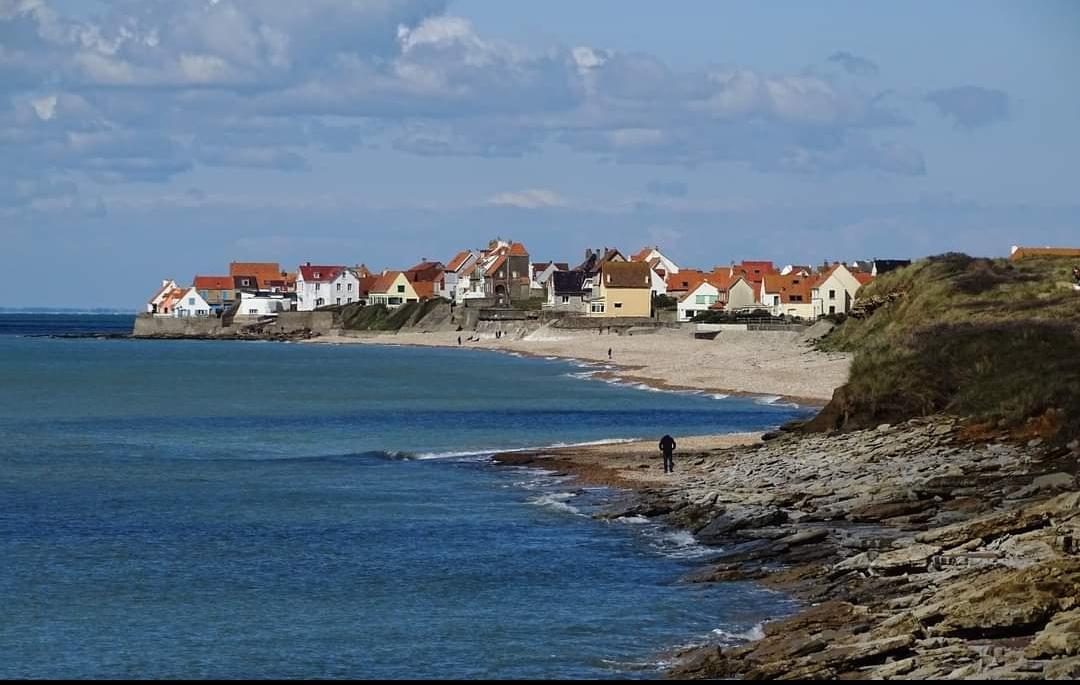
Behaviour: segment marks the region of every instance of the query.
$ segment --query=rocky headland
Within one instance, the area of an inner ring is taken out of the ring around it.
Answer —
[[[496,461],[542,467],[577,474],[587,481],[632,488],[637,495],[601,514],[607,517],[647,515],[690,530],[701,543],[718,546],[716,558],[684,580],[693,583],[752,579],[791,594],[804,603],[804,611],[764,626],[764,638],[742,645],[705,644],[677,655],[668,675],[680,678],[1068,678],[1080,676],[1080,493],[1076,476],[1080,443],[1049,445],[1039,437],[1019,442],[955,418],[935,416],[841,434],[773,433],[765,440],[691,441],[678,457],[676,475],[663,476],[653,443],[499,455]]]

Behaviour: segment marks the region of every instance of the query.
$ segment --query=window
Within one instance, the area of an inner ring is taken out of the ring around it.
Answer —
[[[255,315],[258,313],[257,309],[253,308],[251,309],[249,309],[248,312],[251,315]]]
[[[789,299],[793,302],[801,302],[804,300],[803,299],[802,295],[792,295]]]
[[[404,293],[405,291],[405,286],[403,285],[398,285],[396,289],[397,293]]]
[[[705,304],[705,295],[697,295],[695,299],[695,304]]]
[[[321,277],[321,273],[319,272],[315,272],[314,274],[314,278],[316,279],[320,279]]]
[[[205,290],[200,291],[200,293],[204,299],[209,297],[209,291]]]
[[[341,284],[339,281],[336,286],[336,290],[339,292],[341,291]]]
[[[339,305],[341,304],[341,298],[339,297],[337,298],[336,299],[336,304]]]
[[[622,307],[622,303],[620,302],[615,302],[614,304],[614,308],[617,309],[621,309]]]
[[[188,303],[190,306],[194,306],[195,304],[195,298],[193,297],[189,298],[188,299]]]
[[[316,282],[315,285],[315,290],[317,293],[320,289],[320,283]]]
[[[780,296],[776,295],[778,296],[774,296],[774,300],[773,304],[775,305],[779,305],[780,303]]]
[[[316,301],[316,307],[320,307],[324,305],[325,301],[323,298],[318,298]]]
[[[836,307],[834,306],[830,306],[829,309],[829,314],[835,314],[836,312]]]
[[[832,300],[836,299],[836,291],[834,290],[829,290],[829,299]]]
[[[565,295],[561,298],[563,304],[569,303],[570,298],[566,295]]]
[[[347,290],[351,292],[353,288],[353,284],[352,283],[348,283],[347,286]]]
[[[249,279],[242,279],[241,284],[243,287],[247,287],[251,284],[250,283]]]
[[[349,297],[348,299],[347,297],[347,303],[352,303],[353,299],[354,298]]]
[[[605,307],[604,303],[591,303],[591,313],[605,313]]]

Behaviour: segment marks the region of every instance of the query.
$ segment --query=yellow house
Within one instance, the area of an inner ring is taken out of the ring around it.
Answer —
[[[382,304],[388,307],[395,308],[405,303],[418,302],[420,297],[411,283],[402,271],[387,271],[377,278],[369,292],[368,300],[369,304]]]
[[[640,262],[620,262],[610,261],[602,264],[593,284],[593,295],[589,304],[589,315],[596,317],[651,317],[651,269],[648,263]]]

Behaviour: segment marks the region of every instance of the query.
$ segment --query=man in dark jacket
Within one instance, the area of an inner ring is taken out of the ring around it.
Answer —
[[[673,453],[677,446],[676,442],[671,436],[666,434],[661,439],[659,443],[659,448],[663,455],[665,473],[673,472],[674,468],[673,461]]]

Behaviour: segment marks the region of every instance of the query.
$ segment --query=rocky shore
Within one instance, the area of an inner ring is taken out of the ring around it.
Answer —
[[[501,463],[529,464],[577,474],[585,480],[631,488],[637,496],[601,514],[610,517],[645,515],[691,530],[700,542],[720,548],[715,558],[684,580],[691,583],[751,579],[795,595],[806,607],[800,614],[764,625],[764,638],[741,645],[706,644],[680,653],[668,675],[680,678],[1080,678],[1080,488],[1077,481],[1078,443],[1050,446],[1038,438],[1020,442],[989,435],[956,419],[940,416],[843,434],[776,433],[763,441],[692,442],[680,447],[675,476],[663,476],[652,443],[614,448],[583,448],[496,456]]]

